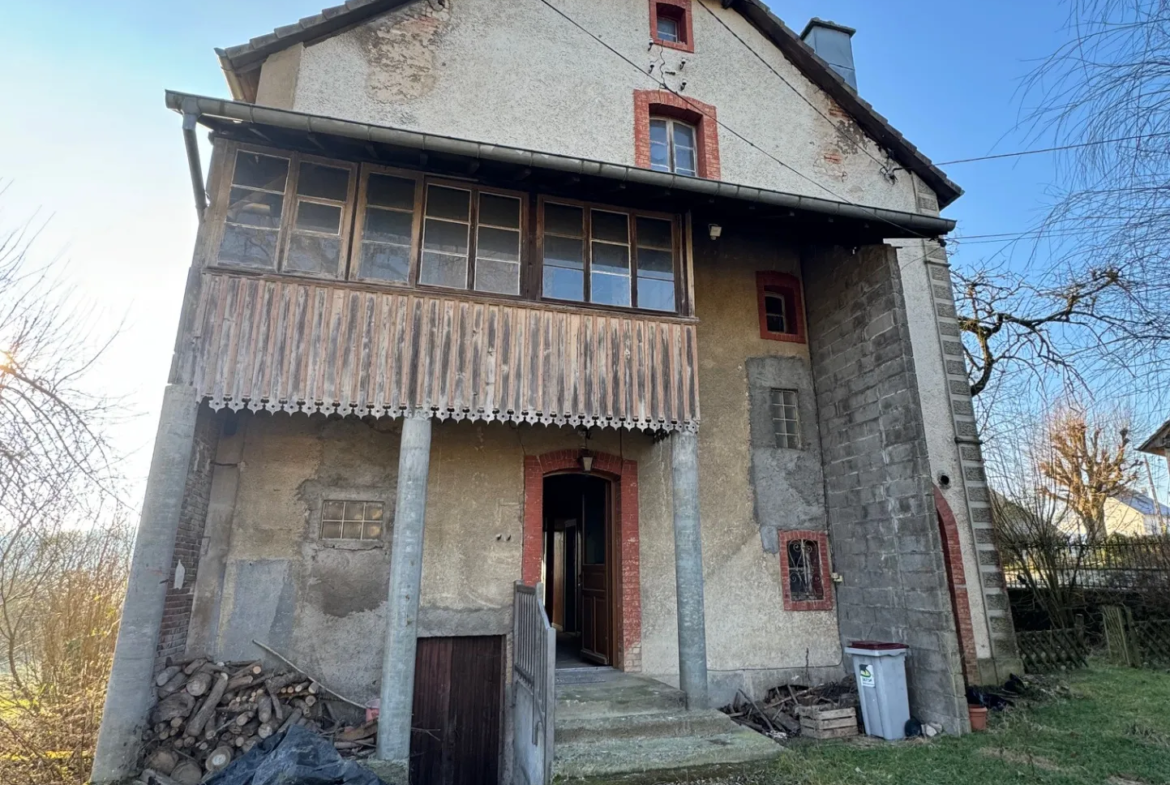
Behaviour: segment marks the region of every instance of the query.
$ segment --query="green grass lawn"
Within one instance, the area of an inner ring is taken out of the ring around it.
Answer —
[[[1022,704],[1003,713],[993,713],[988,733],[891,743],[862,739],[845,742],[793,743],[768,778],[780,785],[1004,785],[1011,783],[1040,783],[1055,785],[1162,785],[1170,782],[1170,674],[1146,670],[1124,669],[1095,665],[1092,669],[1071,674],[1062,680],[1068,689],[1055,689],[1049,697]]]

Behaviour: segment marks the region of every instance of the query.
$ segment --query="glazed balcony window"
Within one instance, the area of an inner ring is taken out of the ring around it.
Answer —
[[[362,165],[232,143],[218,195],[208,263],[214,266],[394,286],[466,291],[489,296],[671,313],[679,313],[682,239],[677,216],[544,197],[367,164]]]

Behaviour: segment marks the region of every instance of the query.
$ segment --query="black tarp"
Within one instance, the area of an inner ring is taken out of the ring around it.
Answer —
[[[258,744],[244,756],[232,762],[227,768],[205,781],[204,785],[385,785],[378,777],[355,762],[342,759],[330,742],[324,738],[299,726],[292,726],[286,732],[269,737]]]

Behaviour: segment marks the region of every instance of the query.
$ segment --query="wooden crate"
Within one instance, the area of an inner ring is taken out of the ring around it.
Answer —
[[[800,711],[801,733],[805,737],[819,740],[852,737],[858,734],[856,708],[835,709],[805,708]]]

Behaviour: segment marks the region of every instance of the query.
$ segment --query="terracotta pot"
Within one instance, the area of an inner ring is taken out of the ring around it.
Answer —
[[[988,715],[988,709],[985,707],[968,705],[970,725],[973,732],[984,731],[987,729]]]

